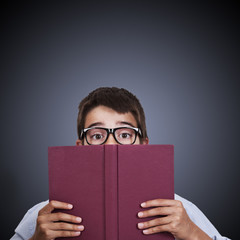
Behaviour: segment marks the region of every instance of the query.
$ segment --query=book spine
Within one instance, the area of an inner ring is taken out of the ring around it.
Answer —
[[[104,147],[105,159],[105,193],[105,240],[118,240],[118,162],[117,145],[105,145]]]

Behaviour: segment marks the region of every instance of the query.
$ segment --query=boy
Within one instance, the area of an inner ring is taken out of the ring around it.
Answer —
[[[78,132],[78,139],[75,144],[79,145],[121,144],[148,144],[149,140],[147,134],[144,111],[139,101],[133,94],[126,90],[112,87],[114,88],[99,88],[92,92],[80,102],[77,122]],[[221,236],[215,228],[197,207],[186,200],[175,194],[175,200],[159,199],[150,199],[141,205],[143,210],[138,213],[138,217],[142,219],[142,222],[138,224],[138,228],[146,235],[161,232],[171,232],[176,239],[191,240],[197,239],[206,240],[212,239],[219,240],[228,239]],[[12,240],[28,239],[35,240],[48,240],[60,237],[70,237],[79,236],[85,227],[81,224],[82,220],[80,216],[74,216],[64,213],[51,213],[55,209],[71,209],[73,206],[69,203],[65,203],[57,201],[47,201],[37,205],[30,209],[16,229]],[[144,217],[154,216],[163,215],[165,216],[149,221],[144,221]],[[143,209],[152,207],[147,210]]]

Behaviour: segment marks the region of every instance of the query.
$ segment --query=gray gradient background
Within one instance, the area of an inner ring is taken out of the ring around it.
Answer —
[[[237,239],[237,225],[239,213],[239,125],[240,121],[239,104],[239,23],[237,19],[240,10],[234,3],[222,4],[205,3],[183,4],[166,1],[138,3],[122,3],[109,4],[97,3],[82,4],[78,2],[67,1],[56,4],[10,4],[2,8],[2,27],[1,102],[1,202],[1,239],[8,239],[27,210],[35,204],[48,198],[47,147],[57,145],[74,145],[77,137],[76,130],[77,107],[80,101],[90,91],[101,86],[113,86],[124,87],[136,94],[145,109],[150,144],[175,144],[175,189],[178,194],[195,203],[207,216],[224,236]]]

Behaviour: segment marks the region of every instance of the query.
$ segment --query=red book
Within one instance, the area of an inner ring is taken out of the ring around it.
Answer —
[[[144,201],[161,198],[162,199],[174,199],[174,149],[173,145],[101,145],[97,146],[79,146],[49,147],[48,151],[49,165],[49,199],[61,201],[73,204],[75,208],[64,212],[82,217],[85,229],[80,236],[74,239],[89,240],[171,240],[175,238],[169,233],[159,233],[151,235],[145,235],[137,227],[137,223],[150,220],[151,218],[140,219],[137,215],[138,211],[145,210],[139,205]],[[74,238],[64,238],[69,240]]]

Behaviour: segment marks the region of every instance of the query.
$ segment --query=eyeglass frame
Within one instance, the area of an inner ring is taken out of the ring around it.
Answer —
[[[121,145],[132,145],[136,142],[137,136],[138,134],[141,138],[142,137],[142,133],[140,128],[133,127],[127,126],[129,127],[124,127],[110,128],[98,127],[94,127],[86,128],[81,130],[80,139],[81,140],[83,140],[85,136],[86,141],[88,145],[102,145],[107,142],[108,139],[110,134],[112,134],[116,142],[120,144]],[[99,144],[90,144],[87,139],[86,134],[88,130],[92,130],[90,129],[101,129],[106,130],[107,134],[107,136],[103,143]],[[134,143],[128,144],[123,144],[118,141],[115,135],[115,132],[119,129],[125,129],[125,128],[134,130],[135,134],[135,138],[133,142]]]

